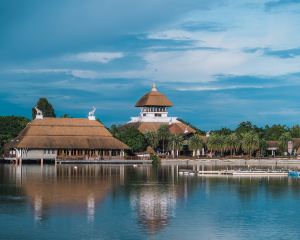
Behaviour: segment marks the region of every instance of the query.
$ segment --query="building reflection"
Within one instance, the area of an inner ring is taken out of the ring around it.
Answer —
[[[142,182],[137,186],[130,189],[130,201],[132,209],[136,212],[138,221],[139,224],[150,233],[155,233],[167,226],[174,216],[175,218],[177,197],[183,197],[183,185],[176,184],[177,179],[173,176],[177,176],[176,171],[177,169],[173,167],[167,168],[168,167],[158,169],[145,167],[146,166],[139,166],[135,169],[135,173]]]
[[[96,205],[100,204],[107,196],[111,192],[113,187],[123,184],[124,180],[124,166],[97,165],[95,166],[88,165],[76,166],[71,165],[67,166],[46,166],[42,167],[36,166],[22,166],[22,171],[20,171],[19,167],[15,168],[15,174],[16,184],[20,186],[25,195],[31,199],[34,219],[38,221],[46,220],[52,209],[60,209],[58,211],[85,214],[89,223],[94,222],[96,211]]]
[[[133,209],[137,211],[138,219],[139,223],[147,229],[150,233],[154,233],[158,231],[162,228],[167,225],[170,219],[175,216],[176,202],[176,191],[174,187],[165,187],[161,188],[155,185],[145,186],[142,188],[131,193],[131,205]]]

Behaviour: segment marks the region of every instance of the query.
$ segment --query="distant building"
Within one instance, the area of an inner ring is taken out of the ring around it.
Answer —
[[[112,134],[100,122],[95,120],[94,109],[86,119],[82,118],[44,118],[41,112],[37,111],[36,119],[32,121],[21,131],[19,135],[5,146],[5,155],[6,159],[25,160],[54,160],[58,159],[63,160],[67,159],[74,160],[78,159],[95,160],[119,158],[119,159],[124,157],[124,150],[129,148],[128,146],[112,136]]]
[[[131,120],[127,124],[128,126],[132,126],[138,129],[140,132],[145,133],[151,131],[157,131],[161,125],[168,125],[169,129],[172,134],[188,134],[195,133],[196,130],[184,123],[178,120],[177,117],[168,117],[168,108],[173,106],[173,103],[163,94],[159,92],[154,83],[151,90],[151,91],[146,94],[140,98],[137,102],[135,106],[141,109],[140,113],[138,117],[132,117]]]
[[[288,143],[288,152],[285,154],[294,155],[300,156],[300,138],[294,138],[289,142]],[[266,151],[267,149],[267,154],[272,156],[274,157],[280,154],[280,141],[267,141],[267,146]]]

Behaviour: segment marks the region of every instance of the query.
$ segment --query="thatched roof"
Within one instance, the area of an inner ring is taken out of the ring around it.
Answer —
[[[157,91],[156,88],[152,88],[152,90],[139,99],[135,106],[138,107],[149,107],[154,106],[165,107],[169,107],[173,106],[172,102],[163,94]]]
[[[279,148],[279,141],[266,141],[267,147],[268,148]]]
[[[163,125],[168,125],[169,129],[169,131],[173,134],[185,134],[194,133],[197,131],[184,123],[178,121],[170,124],[163,122],[134,122],[126,124],[127,126],[131,126],[136,128],[142,133],[151,132],[155,132]]]
[[[280,142],[281,141],[267,141],[267,147],[270,148],[279,148]],[[294,148],[298,149],[299,147],[300,149],[300,138],[293,138],[292,140]]]
[[[36,119],[31,122],[20,132],[19,136],[9,143],[9,147],[34,149],[78,149],[128,149],[128,146],[112,136],[112,135],[100,122],[86,119],[70,118],[46,118],[42,119]]]

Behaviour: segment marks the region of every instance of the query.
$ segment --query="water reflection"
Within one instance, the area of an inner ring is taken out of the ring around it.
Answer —
[[[4,171],[5,181],[15,184],[15,188],[17,189],[31,201],[34,213],[34,219],[41,220],[47,218],[49,212],[51,212],[51,208],[59,208],[63,211],[67,212],[74,211],[86,211],[88,221],[93,221],[95,213],[95,204],[101,202],[111,190],[113,185],[115,187],[123,181],[124,171],[124,166],[77,166],[43,166],[45,167],[23,165],[22,170],[20,166],[3,166]],[[3,188],[0,193],[3,193]]]
[[[249,177],[191,177],[178,175],[178,166],[165,166],[157,168],[147,165],[130,166],[120,165],[81,165],[35,166],[25,165],[21,166],[0,165],[0,222],[5,225],[5,221],[1,222],[1,215],[15,216],[20,213],[28,217],[26,208],[20,207],[30,205],[30,217],[36,222],[46,222],[52,224],[51,218],[59,219],[59,216],[69,216],[73,219],[79,219],[82,226],[95,226],[92,231],[109,231],[105,224],[109,224],[110,228],[120,232],[119,226],[113,224],[119,219],[127,219],[127,227],[136,234],[140,232],[155,235],[162,233],[173,225],[185,232],[184,225],[194,231],[204,231],[204,224],[195,226],[196,222],[206,222],[214,226],[212,233],[213,234],[217,226],[225,231],[230,230],[229,219],[234,219],[226,211],[227,206],[238,218],[245,219],[242,215],[263,199],[268,199],[273,201],[292,202],[300,200],[300,179],[292,179],[285,177],[271,177],[267,178]],[[183,224],[192,220],[192,225],[187,226]],[[297,215],[300,215],[300,209],[297,209]]]
[[[159,187],[156,185],[150,185],[145,185],[138,189],[132,191],[130,198],[132,207],[137,213],[139,223],[143,225],[150,233],[154,233],[159,230],[166,225],[167,225],[170,218],[175,216],[176,198],[176,191],[174,186],[167,186]]]

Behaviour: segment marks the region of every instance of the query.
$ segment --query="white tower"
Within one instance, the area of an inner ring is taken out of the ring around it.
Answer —
[[[149,92],[139,99],[135,106],[140,108],[140,112],[139,117],[132,117],[130,122],[163,122],[168,123],[172,122],[172,123],[177,121],[176,118],[172,118],[168,117],[168,107],[172,107],[173,105],[171,101],[163,94],[158,91],[156,87],[155,83],[153,83],[151,91]]]

